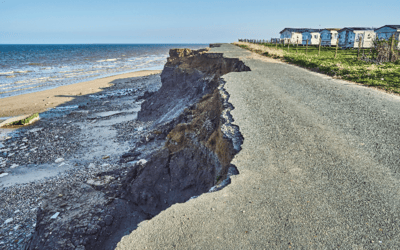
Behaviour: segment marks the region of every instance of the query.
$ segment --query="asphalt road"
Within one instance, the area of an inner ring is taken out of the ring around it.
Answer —
[[[235,108],[232,114],[244,137],[242,148],[233,161],[241,173],[232,178],[232,184],[218,192],[204,194],[183,204],[174,205],[149,221],[142,222],[138,229],[122,239],[116,249],[209,249],[400,249],[400,131],[400,98],[380,91],[314,73],[298,67],[269,60],[254,59],[251,53],[232,45],[224,45],[219,48],[213,48],[211,52],[222,52],[227,57],[239,57],[251,68],[251,72],[230,73],[224,76],[227,91],[231,94],[230,101]]]

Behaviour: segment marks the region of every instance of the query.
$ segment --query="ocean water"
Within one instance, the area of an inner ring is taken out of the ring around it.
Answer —
[[[143,70],[151,70],[162,69],[168,56],[169,49],[174,48],[187,48],[194,49],[205,48],[209,44],[85,44],[81,45],[0,45],[0,98],[24,94],[43,90],[65,85],[86,81],[113,75]]]

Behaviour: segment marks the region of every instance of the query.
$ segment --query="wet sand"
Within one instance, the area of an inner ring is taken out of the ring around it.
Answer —
[[[161,70],[144,70],[135,72],[117,75],[79,83],[63,86],[48,90],[5,98],[0,99],[0,117],[9,117],[46,111],[46,110],[74,100],[79,96],[95,93],[100,91],[104,88],[111,86],[113,81],[120,79],[132,78],[161,73]]]

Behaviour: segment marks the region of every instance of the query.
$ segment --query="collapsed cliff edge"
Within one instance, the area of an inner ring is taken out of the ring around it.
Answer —
[[[235,154],[239,152],[242,138],[237,127],[231,124],[232,118],[229,112],[234,108],[228,101],[229,96],[223,88],[224,82],[220,77],[230,72],[250,71],[239,59],[223,58],[222,54],[210,53],[205,49],[194,51],[187,49],[173,49],[161,74],[162,86],[156,93],[145,93],[141,109],[138,115],[139,120],[150,124],[146,129],[146,134],[134,150],[121,155],[121,162],[138,158],[137,164],[126,165],[122,164],[120,169],[99,174],[98,178],[101,182],[73,183],[52,192],[38,210],[35,232],[24,249],[113,249],[123,236],[134,230],[141,221],[150,219],[173,204],[185,202],[191,198],[206,192],[218,190],[229,183],[229,176],[237,173],[237,169],[230,163]],[[152,154],[142,154],[145,149]]]

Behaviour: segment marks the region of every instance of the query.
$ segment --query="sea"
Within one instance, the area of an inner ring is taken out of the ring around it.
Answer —
[[[103,44],[45,45],[0,45],[0,99],[2,98],[35,92],[104,77],[143,70],[161,70],[166,62],[169,50],[173,48],[183,48],[198,49],[208,47],[208,44]]]

